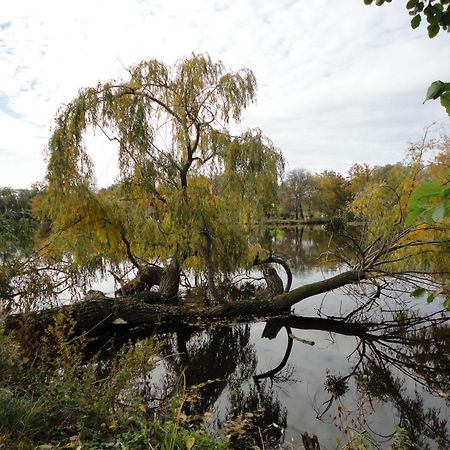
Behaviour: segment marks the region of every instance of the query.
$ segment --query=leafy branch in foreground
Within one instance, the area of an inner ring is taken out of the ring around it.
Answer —
[[[450,0],[430,0],[426,1],[414,0],[408,0],[406,4],[406,8],[412,17],[411,26],[414,29],[418,28],[421,23],[425,17],[428,24],[427,29],[429,38],[433,38],[442,30],[450,32]],[[448,115],[450,116],[450,82],[445,83],[439,80],[433,82],[428,88],[425,101],[432,99],[435,100],[439,98],[443,107],[446,109]],[[375,0],[375,5],[381,6],[385,3],[389,3],[393,0]],[[366,5],[371,5],[374,0],[363,0]]]
[[[406,8],[410,16],[413,16],[411,22],[411,27],[414,29],[418,28],[424,18],[428,24],[427,29],[429,38],[433,38],[442,30],[449,32],[450,30],[450,2],[447,0],[429,0],[425,1],[417,0],[408,0],[406,3]],[[365,5],[370,5],[374,2],[378,7],[393,0],[364,0]]]
[[[447,114],[450,116],[450,83],[445,83],[439,80],[432,83],[429,87],[427,91],[426,96],[424,103],[429,100],[435,100],[439,98],[442,106],[446,109]]]
[[[424,183],[417,187],[411,196],[411,200],[408,206],[409,213],[404,223],[409,226],[419,219],[423,219],[426,223],[439,223],[443,221],[445,217],[450,217],[450,170],[446,173],[447,183],[442,185],[430,182]]]

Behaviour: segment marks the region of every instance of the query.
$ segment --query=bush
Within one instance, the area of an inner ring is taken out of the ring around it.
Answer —
[[[157,422],[147,416],[146,400],[140,394],[140,383],[153,367],[157,349],[151,340],[144,340],[125,346],[109,360],[102,360],[98,356],[86,361],[83,351],[87,340],[74,336],[75,323],[70,316],[58,315],[39,343],[31,343],[24,330],[15,336],[4,336],[0,326],[0,449],[60,448],[105,449],[148,449],[150,443],[163,450],[187,449],[195,441],[196,448],[209,449],[227,448],[224,443],[212,440],[204,431],[184,429],[179,422],[181,404],[179,395],[175,395],[170,418]]]

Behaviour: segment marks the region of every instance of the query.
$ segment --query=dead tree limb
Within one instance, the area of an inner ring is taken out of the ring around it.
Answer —
[[[181,303],[175,304],[162,303],[163,297],[161,293],[150,291],[138,294],[114,298],[107,297],[81,301],[51,309],[29,313],[28,317],[34,321],[37,330],[42,330],[52,323],[54,315],[60,312],[69,312],[77,323],[76,334],[87,333],[91,335],[97,335],[109,329],[132,329],[138,327],[151,327],[157,325],[180,324],[240,317],[247,317],[252,318],[289,313],[291,307],[302,300],[315,295],[331,291],[340,287],[363,280],[366,276],[364,271],[351,270],[321,281],[305,285],[267,300],[260,300],[254,299],[227,303],[195,310]],[[8,315],[5,325],[5,331],[9,332],[21,326],[23,315]]]

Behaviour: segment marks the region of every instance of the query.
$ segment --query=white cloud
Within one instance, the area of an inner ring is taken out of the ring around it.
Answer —
[[[41,157],[57,107],[74,97],[79,88],[124,74],[124,68],[143,59],[159,58],[170,64],[192,52],[209,52],[213,59],[220,59],[231,69],[248,67],[255,71],[259,85],[258,104],[249,108],[242,126],[259,126],[283,151],[291,167],[304,167],[314,170],[334,169],[344,171],[355,161],[383,164],[401,159],[408,140],[420,134],[423,127],[436,120],[449,121],[444,111],[437,103],[421,104],[427,85],[436,79],[449,79],[450,48],[446,34],[429,41],[424,29],[411,30],[405,6],[395,2],[380,8],[364,6],[362,0],[304,2],[299,0],[272,2],[260,0],[124,1],[84,0],[65,2],[23,0],[3,5],[0,32],[0,98],[8,99],[8,107],[0,117],[1,137],[0,148],[21,166],[28,175],[9,177],[11,163],[1,160],[0,183],[24,186],[43,176]],[[95,160],[101,182],[109,182],[115,169],[113,156],[107,156],[100,144],[94,144]]]

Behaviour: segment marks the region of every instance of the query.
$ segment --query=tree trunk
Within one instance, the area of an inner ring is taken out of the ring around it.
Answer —
[[[270,296],[273,297],[282,293],[283,293],[283,283],[275,268],[272,267],[268,264],[263,264],[262,269],[263,275],[267,285],[267,290]]]
[[[219,301],[216,288],[215,281],[215,272],[216,272],[212,256],[212,247],[213,243],[209,231],[205,228],[202,234],[205,238],[204,252],[204,258],[206,266],[207,276],[207,298],[210,305],[216,304]]]
[[[174,300],[178,295],[179,286],[180,280],[180,270],[179,257],[176,253],[171,259],[169,264],[163,271],[160,282],[159,286],[161,295],[163,300],[170,301]]]
[[[160,301],[163,295],[157,292],[146,292],[139,294],[115,298],[97,298],[91,301],[87,300],[47,310],[30,313],[29,318],[35,321],[36,330],[41,331],[53,322],[54,315],[59,312],[69,312],[77,323],[75,330],[77,334],[86,333],[90,335],[98,335],[108,330],[114,329],[121,330],[139,327],[149,327],[187,323],[207,322],[216,319],[243,317],[264,317],[288,313],[291,307],[303,299],[319,294],[324,293],[354,282],[358,282],[366,278],[364,271],[348,271],[333,277],[300,287],[267,300],[250,300],[233,302],[205,308],[199,311],[179,304],[168,305],[154,302]],[[5,332],[9,332],[21,326],[23,316],[19,314],[6,317]],[[177,263],[171,262],[165,276],[173,280]],[[163,284],[164,276],[160,283]]]
[[[281,258],[274,255],[272,255],[267,258],[263,260],[259,260],[259,258],[255,259],[253,265],[263,265],[270,263],[274,263],[278,264],[282,266],[286,273],[287,279],[286,286],[283,291],[288,293],[292,284],[292,273],[290,268],[288,264]],[[274,296],[280,294],[283,290],[280,292],[274,292]],[[265,277],[264,270],[263,272]]]
[[[150,290],[155,285],[160,286],[162,276],[164,271],[162,267],[155,265],[145,265],[147,266],[140,267],[136,277],[133,279],[125,282],[112,272],[110,272],[121,287],[115,291],[115,296],[123,296],[130,295]]]
[[[301,202],[299,202],[299,206],[300,216],[302,220],[303,222],[305,218],[302,205]]]

